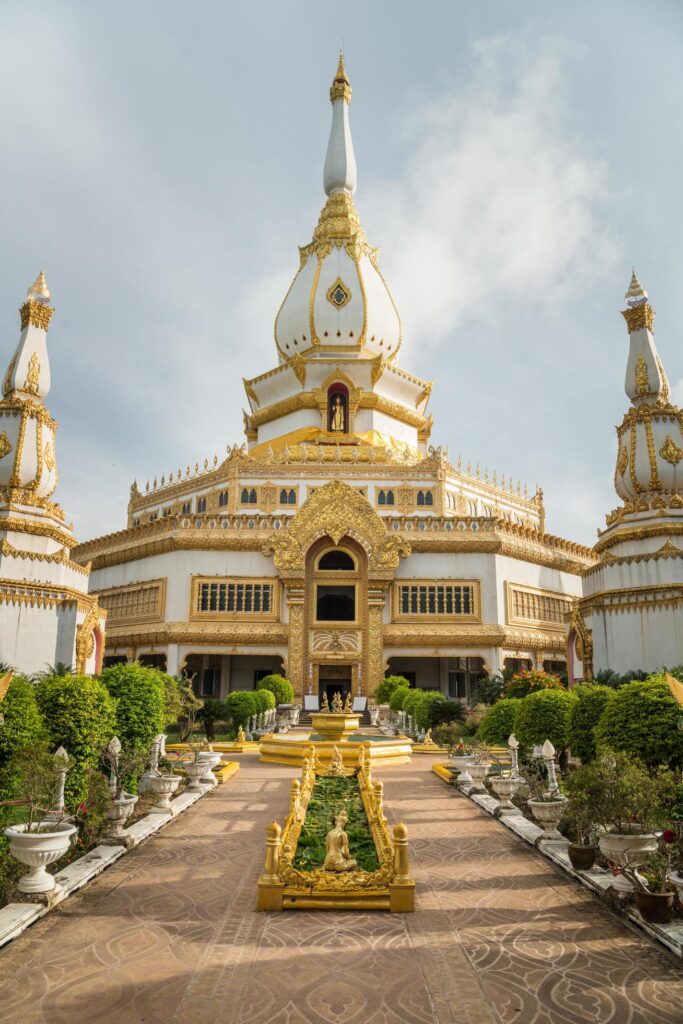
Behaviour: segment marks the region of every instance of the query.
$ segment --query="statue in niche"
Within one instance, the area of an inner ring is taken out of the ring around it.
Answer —
[[[323,866],[324,870],[339,872],[354,871],[357,866],[357,861],[350,857],[348,839],[345,829],[348,818],[346,810],[341,810],[334,818],[334,826],[328,833],[326,839],[326,856]]]
[[[330,428],[332,432],[345,432],[345,414],[344,403],[340,394],[337,393],[334,397],[331,410],[331,423]]]

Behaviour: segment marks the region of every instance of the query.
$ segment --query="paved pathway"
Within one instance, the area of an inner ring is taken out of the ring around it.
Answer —
[[[303,913],[255,914],[255,882],[263,866],[265,825],[285,815],[292,770],[258,764],[253,755],[244,755],[240,774],[122,861],[0,953],[0,1021],[5,1024],[395,1024],[683,1024],[683,970],[636,935],[492,819],[429,774],[429,758],[415,758],[412,766],[378,771],[385,783],[387,813],[410,824],[413,872],[418,883],[418,912],[412,915]]]

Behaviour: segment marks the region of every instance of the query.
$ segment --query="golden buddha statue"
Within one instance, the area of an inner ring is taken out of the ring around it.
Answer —
[[[345,422],[344,405],[340,395],[338,393],[334,399],[332,406],[331,425],[331,430],[334,432],[345,432]]]
[[[326,839],[326,854],[323,869],[338,872],[354,871],[358,864],[349,854],[348,838],[345,829],[348,818],[346,810],[342,810],[334,817],[334,827],[328,833]]]
[[[237,743],[243,743],[247,742],[246,735],[242,725],[240,725],[238,730],[237,739]]]

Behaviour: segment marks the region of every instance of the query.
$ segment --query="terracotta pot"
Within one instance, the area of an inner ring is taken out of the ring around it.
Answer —
[[[568,856],[572,865],[575,870],[583,870],[587,871],[592,869],[596,860],[598,849],[597,845],[586,845],[570,843],[567,849]]]
[[[671,921],[672,917],[674,892],[662,893],[648,893],[636,891],[636,906],[642,917],[650,923],[665,924]]]
[[[55,878],[45,870],[47,866],[60,858],[67,851],[77,828],[67,823],[41,822],[37,831],[27,832],[27,825],[16,825],[5,829],[5,834],[9,840],[10,853],[18,860],[30,868],[29,872],[20,879],[17,884],[19,891],[26,893],[42,893],[51,891],[56,887]]]
[[[529,800],[528,805],[534,816],[540,823],[543,827],[543,834],[542,838],[545,840],[561,840],[564,838],[559,831],[557,827],[565,810],[566,800],[552,800],[554,801]]]

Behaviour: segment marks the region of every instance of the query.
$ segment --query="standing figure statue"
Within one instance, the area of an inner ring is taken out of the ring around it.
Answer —
[[[347,695],[344,705],[344,713],[348,714],[352,713],[353,708],[351,691]]]
[[[343,402],[341,397],[338,393],[333,400],[331,422],[331,430],[334,432],[345,432],[345,415]]]
[[[328,833],[326,837],[326,854],[323,869],[338,872],[354,871],[357,866],[356,860],[350,857],[349,852],[348,838],[345,829],[348,818],[346,810],[342,810],[334,817],[334,827]]]
[[[341,697],[339,691],[335,691],[333,698],[332,705],[333,712],[338,713],[343,713],[343,707]]]
[[[326,691],[323,695],[321,706],[321,711],[324,713],[329,713],[330,709],[328,699]]]

